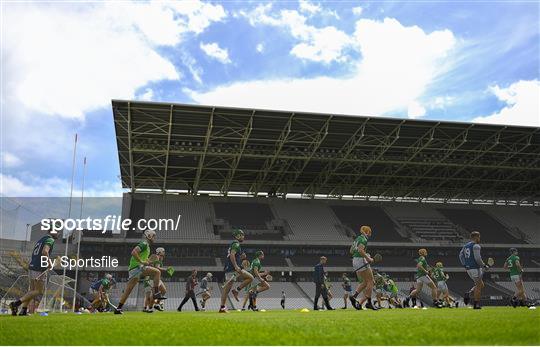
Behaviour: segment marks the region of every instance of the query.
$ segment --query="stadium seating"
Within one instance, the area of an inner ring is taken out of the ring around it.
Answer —
[[[529,299],[538,300],[540,300],[540,282],[524,282],[523,281],[526,294]],[[512,292],[516,292],[516,287],[514,283],[506,281],[507,282],[495,282],[499,285],[507,289]]]
[[[280,304],[281,300],[281,292],[284,291],[286,296],[286,301],[285,305],[287,309],[293,309],[310,308],[312,305],[310,301],[302,294],[293,282],[270,282],[270,289],[260,294],[257,301],[257,305],[259,309],[282,309]],[[239,308],[241,303],[235,304]]]
[[[509,244],[524,243],[524,241],[516,238],[511,235],[505,227],[483,210],[477,209],[456,209],[442,208],[437,210],[444,215],[455,224],[460,226],[469,231],[480,231],[482,235],[482,243],[507,243]]]
[[[154,219],[167,218],[176,221],[180,214],[178,229],[165,228],[161,228],[157,238],[161,239],[215,239],[216,237],[213,233],[211,223],[213,219],[213,210],[208,202],[203,200],[185,200],[174,196],[164,195],[148,194],[146,198],[145,219]]]
[[[382,208],[371,206],[349,205],[334,205],[330,207],[343,225],[350,227],[353,231],[357,232],[362,225],[367,225],[371,226],[373,230],[373,234],[369,241],[380,242],[408,242],[409,240],[401,236],[397,230],[398,226],[392,221]]]
[[[492,216],[497,216],[499,220],[507,225],[510,229],[514,229],[515,233],[522,234],[524,238],[530,241],[530,243],[540,244],[540,213],[535,212],[540,212],[526,207],[490,207],[488,210]]]
[[[485,286],[482,293],[482,303],[488,305],[506,305],[508,301],[509,294],[505,289],[504,291],[495,286],[495,282],[493,282],[484,276],[484,280]],[[472,281],[466,273],[453,273],[450,279],[447,283],[450,290],[461,295],[470,290],[474,285]]]
[[[319,255],[296,255],[290,257],[292,263],[296,266],[303,266],[314,267],[319,261]],[[337,267],[345,266],[350,267],[352,263],[351,257],[347,256],[328,256],[328,266]]]
[[[303,200],[284,200],[280,199],[272,202],[273,208],[279,218],[287,220],[293,232],[289,237],[290,240],[317,240],[321,241],[338,240],[350,240],[350,237],[342,234],[337,230],[336,225],[340,223],[335,217],[330,209],[323,203],[317,201]]]
[[[223,219],[229,222],[231,227],[252,230],[268,230],[268,225],[266,224],[274,219],[272,212],[268,205],[268,204],[248,202],[214,202],[213,205],[215,212],[215,217],[218,219]]]
[[[540,217],[532,208],[504,207],[495,207],[491,206],[467,208],[443,206],[439,204],[397,203],[374,204],[363,202],[311,200],[301,199],[264,199],[228,198],[191,197],[155,194],[139,194],[134,194],[134,200],[143,202],[144,218],[169,218],[175,220],[181,214],[178,230],[166,229],[161,231],[157,238],[165,240],[226,239],[231,238],[231,227],[244,228],[250,240],[341,241],[351,240],[361,225],[366,224],[373,226],[374,232],[370,242],[417,242],[462,243],[470,231],[477,230],[482,231],[482,243],[514,243],[539,242],[538,224]],[[130,237],[140,237],[139,233]]]
[[[464,239],[460,233],[456,230],[456,226],[447,220],[446,219],[432,218],[399,218],[398,221],[412,234],[420,241],[436,241],[448,243],[455,243],[462,242]]]
[[[287,262],[283,256],[281,255],[273,255],[265,254],[265,257],[263,261],[262,261],[265,267],[268,266],[284,266],[284,267],[288,266]]]

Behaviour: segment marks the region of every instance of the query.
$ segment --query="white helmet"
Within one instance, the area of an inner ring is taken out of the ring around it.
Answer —
[[[113,276],[110,274],[108,273],[104,275],[105,279],[110,280],[112,280]]]
[[[165,249],[162,247],[158,247],[160,248],[157,248],[155,252],[156,252],[157,256],[158,255],[164,256],[165,254]]]
[[[147,239],[151,239],[155,238],[156,234],[157,233],[153,230],[148,229],[144,231],[144,235]]]
[[[210,278],[212,278],[213,274],[212,276],[212,273],[208,272],[206,276]]]

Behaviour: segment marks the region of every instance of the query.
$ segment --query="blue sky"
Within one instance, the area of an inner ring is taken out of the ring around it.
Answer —
[[[1,194],[9,196],[68,196],[69,189],[73,135],[79,133],[76,192],[80,187],[82,157],[88,156],[86,188],[89,196],[108,196],[120,194],[119,170],[110,103],[111,99],[131,99],[400,117],[540,126],[539,41],[539,2],[371,2],[361,1],[319,2],[190,2],[2,3],[2,87]]]

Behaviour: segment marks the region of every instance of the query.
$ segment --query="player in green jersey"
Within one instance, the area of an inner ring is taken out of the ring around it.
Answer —
[[[243,231],[239,229],[232,230],[234,239],[228,249],[224,267],[225,277],[225,282],[222,293],[221,300],[220,313],[226,313],[227,311],[225,304],[230,291],[238,302],[238,295],[239,292],[253,281],[253,277],[247,270],[240,268],[240,257],[242,253],[241,248],[241,242],[243,242],[245,236]],[[234,282],[241,279],[241,284],[235,288],[233,288]]]
[[[437,297],[437,288],[432,280],[429,276],[430,267],[427,262],[426,257],[428,253],[426,249],[423,248],[418,251],[419,256],[416,260],[417,264],[416,283],[416,288],[410,294],[410,298],[416,298],[422,290],[424,283],[431,289],[431,293],[434,307],[441,308],[442,306]]]
[[[361,307],[356,300],[359,294],[363,292],[367,302],[365,307],[376,311],[376,309],[371,300],[372,293],[374,285],[374,280],[373,273],[369,264],[373,263],[373,259],[367,252],[367,247],[368,239],[372,234],[372,229],[368,226],[361,226],[360,233],[356,238],[351,247],[350,252],[353,258],[352,262],[353,268],[359,282],[358,286],[354,294],[350,297],[352,305],[357,309],[361,309]]]
[[[153,307],[154,303],[152,286],[149,275],[148,277],[147,275],[142,281],[143,286],[144,300],[144,307],[142,311],[142,312],[149,313],[153,313]]]
[[[240,257],[241,261],[241,268],[251,273],[250,270],[250,262],[247,258],[247,257],[246,253],[242,253]],[[244,311],[247,303],[250,297],[249,292],[250,288],[251,290],[252,283],[244,288],[245,293],[244,294],[242,305],[242,311]],[[249,306],[248,309],[251,309],[251,306]]]
[[[437,285],[438,293],[438,299],[445,302],[447,307],[452,307],[452,304],[456,302],[449,294],[448,286],[447,286],[446,282],[449,278],[448,274],[444,272],[443,263],[439,261],[436,263],[435,267],[431,273],[431,276]]]
[[[384,294],[385,279],[384,278],[379,272],[374,270],[374,289],[376,297],[376,304],[380,310],[381,307],[382,309],[382,302],[387,300],[386,296]]]
[[[134,287],[139,281],[141,279],[148,276],[152,279],[154,291],[153,299],[165,299],[159,291],[159,285],[161,278],[161,271],[155,267],[151,266],[148,260],[150,253],[150,246],[154,243],[156,236],[156,232],[152,230],[146,230],[144,233],[144,239],[135,246],[132,251],[128,269],[129,273],[129,278],[125,289],[120,299],[118,307],[114,311],[115,314],[122,314],[122,308]]]
[[[163,262],[165,255],[165,249],[162,247],[158,247],[155,251],[155,253],[149,256],[149,259],[148,259],[150,266],[156,268],[162,272],[167,272],[167,269],[163,267]],[[163,303],[161,299],[153,299],[149,300],[153,303],[153,308],[159,311],[163,311]],[[160,292],[162,296],[165,296],[167,289],[163,281],[162,282],[161,278],[158,287]],[[152,305],[148,308],[151,309]]]
[[[518,255],[518,250],[515,248],[510,248],[510,256],[506,260],[504,264],[505,269],[509,270],[510,277],[512,281],[516,286],[517,291],[515,292],[514,296],[511,301],[513,307],[515,308],[519,303],[519,306],[525,306],[527,301],[523,282],[522,278],[523,268]]]
[[[257,284],[252,283],[249,292],[250,304],[250,308],[254,311],[258,311],[256,302],[258,294],[267,290],[270,289],[270,285],[268,284],[267,279],[268,271],[261,271],[262,267],[262,263],[261,262],[264,258],[264,252],[260,250],[255,253],[255,257],[250,265],[250,273],[253,275],[254,279],[257,279],[259,283]]]
[[[98,280],[91,284],[89,289],[89,293],[92,299],[91,304],[88,308],[89,311],[93,312],[96,310],[102,312],[108,306],[109,302],[108,292],[115,283],[112,274],[106,274],[103,278]]]
[[[402,308],[402,304],[399,298],[399,290],[393,279],[386,275],[385,279],[386,283],[385,287],[388,294],[388,298],[389,304],[394,305],[394,307],[398,308]]]

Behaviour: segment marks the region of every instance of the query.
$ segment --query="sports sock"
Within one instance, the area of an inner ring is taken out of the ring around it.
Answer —
[[[123,307],[124,303],[118,303],[120,304],[116,307],[119,309],[121,309]]]
[[[356,299],[359,294],[359,292],[355,292],[352,296],[352,298]]]
[[[22,303],[22,301],[20,299],[14,302],[15,307],[16,306],[20,306]]]

